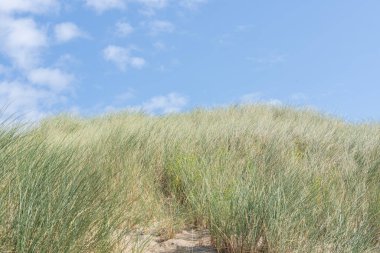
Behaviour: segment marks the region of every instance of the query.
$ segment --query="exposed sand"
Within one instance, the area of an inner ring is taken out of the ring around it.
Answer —
[[[128,245],[123,252],[126,253],[132,253],[136,252],[141,253],[214,253],[218,252],[211,246],[211,239],[209,234],[207,230],[196,230],[193,229],[189,230],[183,230],[182,232],[175,235],[174,238],[164,241],[158,237],[151,236],[147,235],[139,235],[132,239],[131,237],[125,239],[129,241]]]

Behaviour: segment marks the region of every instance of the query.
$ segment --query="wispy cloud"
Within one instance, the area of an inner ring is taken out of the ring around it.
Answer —
[[[58,95],[53,92],[42,89],[39,89],[28,84],[17,82],[0,82],[0,100],[6,111],[2,111],[2,116],[13,115],[11,116],[16,117],[24,121],[32,122],[37,121],[49,114],[47,111],[53,105],[57,103],[61,99]]]
[[[164,8],[168,5],[169,1],[170,0],[133,0],[136,2],[140,3],[149,8],[156,9],[160,9]]]
[[[169,2],[169,0],[131,0],[133,1],[142,4],[144,9],[148,11],[150,11],[149,10],[154,12],[155,10],[162,9],[168,6]]]
[[[86,5],[99,13],[101,13],[108,10],[115,9],[124,9],[126,8],[126,4],[125,1],[121,0],[85,0]]]
[[[4,75],[5,74],[9,71],[8,67],[4,66],[5,65],[0,64],[0,75]]]
[[[154,36],[159,34],[162,33],[170,33],[174,31],[175,30],[175,26],[171,22],[163,20],[155,20],[150,22],[149,21],[149,26],[150,34]]]
[[[134,3],[139,5],[143,8],[139,11],[145,15],[150,16],[154,15],[156,10],[162,9],[168,6],[169,2],[169,0],[85,0],[86,5],[91,8],[100,13],[110,10],[115,9],[123,10],[127,9],[127,4],[131,4]]]
[[[135,2],[141,4],[142,6],[142,7],[139,12],[144,15],[147,16],[151,16],[155,15],[157,10],[163,9],[167,7],[169,4],[169,0],[130,0],[131,2]]]
[[[188,102],[187,98],[179,94],[175,93],[171,93],[165,96],[157,96],[152,98],[148,101],[142,104],[141,108],[142,110],[152,114],[165,114],[178,112],[182,110],[184,106],[186,106]]]
[[[21,68],[26,69],[33,67],[40,62],[40,54],[43,49],[48,46],[48,38],[46,32],[36,24],[36,22],[31,18],[20,18],[4,17],[0,17],[0,50],[2,53],[10,58],[14,65]]]
[[[131,24],[130,24],[127,22],[120,21],[115,24],[116,32],[116,34],[121,37],[126,37],[132,33],[133,33],[134,29]]]
[[[34,1],[28,0],[1,0],[0,3],[0,13],[12,14],[15,13],[30,13],[39,14],[53,11],[58,9],[60,5],[58,0],[32,0]]]
[[[153,43],[153,47],[157,50],[160,51],[164,51],[168,48],[167,47],[162,41],[157,41]]]
[[[192,9],[197,9],[199,6],[208,2],[208,0],[181,0],[179,1],[180,5],[181,5],[187,8]]]
[[[54,28],[55,38],[57,41],[61,43],[70,41],[76,38],[85,37],[86,37],[86,34],[75,24],[71,22],[65,22],[63,23],[57,24]]]
[[[173,92],[166,95],[155,96],[140,104],[127,106],[124,104],[131,99],[135,97],[134,91],[130,89],[123,93],[122,93],[114,98],[112,104],[105,106],[98,106],[94,111],[100,112],[99,110],[103,113],[117,112],[125,110],[130,111],[139,112],[143,112],[147,113],[151,115],[160,115],[181,112],[188,103],[188,99],[184,96],[180,94]]]
[[[131,67],[133,68],[140,69],[145,66],[146,62],[144,58],[139,57],[131,56],[131,50],[130,48],[126,48],[113,45],[110,45],[104,49],[103,52],[104,59],[111,62],[117,65],[117,66],[120,70],[125,71],[127,67]]]
[[[29,72],[28,76],[28,80],[33,84],[48,88],[50,90],[57,91],[57,92],[65,90],[67,90],[70,86],[74,79],[74,77],[70,74],[64,72],[59,69],[43,68],[37,68]]]
[[[56,61],[54,65],[54,67],[61,68],[67,68],[67,66],[77,66],[82,61],[75,56],[71,54],[67,53],[64,54],[60,55]]]
[[[265,98],[262,93],[258,92],[252,92],[254,93],[249,93],[242,95],[239,99],[239,103],[244,104],[255,104],[257,103],[262,104],[266,104],[278,106],[283,104],[283,102],[281,100],[273,98]]]
[[[86,6],[93,9],[98,13],[102,13],[106,11],[115,9],[122,10],[126,10],[129,4],[136,4],[141,6],[140,13],[146,16],[151,16],[155,15],[157,10],[161,10],[166,8],[170,5],[181,6],[188,9],[195,10],[199,8],[203,4],[207,3],[210,0],[180,0],[176,1],[170,0],[84,0]],[[38,0],[43,1],[45,0]],[[46,0],[44,1],[50,1]]]

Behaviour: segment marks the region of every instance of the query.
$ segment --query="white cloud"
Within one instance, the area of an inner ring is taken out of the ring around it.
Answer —
[[[204,4],[208,2],[208,0],[180,0],[180,4],[185,7],[191,9],[196,9],[202,4]]]
[[[7,67],[0,66],[0,71],[3,75],[0,81],[0,108],[4,107],[6,111],[2,112],[2,116],[14,114],[18,119],[27,120],[38,120],[47,115],[52,109],[56,110],[58,106],[63,104],[67,99],[67,93],[74,78],[74,76],[63,71],[58,68],[44,68],[44,54],[49,47],[49,40],[47,32],[47,26],[39,24],[33,15],[50,13],[59,9],[60,5],[58,0],[0,0],[0,53],[7,61]],[[77,36],[76,32],[66,30],[66,34],[61,33],[58,35],[62,40]],[[56,29],[57,35],[59,30],[57,25]]]
[[[69,54],[70,53],[66,53],[64,54],[59,56],[57,60],[56,61],[53,66],[60,68],[67,68],[65,67],[70,66],[72,67],[79,64],[80,63],[80,59],[79,59],[73,55]]]
[[[165,96],[157,96],[152,98],[148,101],[144,103],[143,104],[141,108],[142,110],[152,114],[165,114],[178,112],[182,110],[184,106],[186,106],[187,102],[188,102],[186,98],[179,94],[175,93],[171,93]]]
[[[98,12],[100,13],[108,10],[115,9],[122,9],[126,8],[126,5],[124,1],[122,0],[85,0],[87,6],[88,6],[94,9]]]
[[[5,13],[9,14],[14,13],[29,13],[40,14],[48,12],[50,12],[53,10],[57,10],[59,7],[59,1],[57,0],[1,0],[0,3],[0,13]]]
[[[171,22],[162,20],[156,20],[149,23],[150,34],[153,35],[157,35],[160,33],[170,33],[174,31],[175,29],[175,27]]]
[[[144,112],[153,115],[158,115],[174,113],[179,112],[186,106],[188,102],[187,98],[177,93],[172,92],[166,95],[160,96],[155,96],[146,101],[141,104],[128,106],[123,106],[125,102],[135,97],[134,91],[129,89],[125,92],[115,97],[112,104],[105,106],[100,106],[102,107],[95,110],[104,113],[112,113],[125,110],[136,112]]]
[[[146,7],[152,9],[160,9],[165,8],[168,4],[169,1],[167,0],[133,0],[135,1],[142,4]]]
[[[134,29],[129,23],[120,21],[118,22],[117,22],[115,26],[116,26],[116,31],[118,36],[125,37],[131,34],[134,30]]]
[[[67,42],[76,38],[85,36],[85,33],[81,31],[77,25],[73,23],[69,22],[65,22],[63,23],[58,24],[54,27],[55,39],[59,42]]]
[[[283,104],[281,100],[272,98],[268,99],[267,99],[263,97],[262,93],[256,92],[252,93],[249,93],[244,95],[240,97],[239,102],[242,104],[254,104],[258,103],[261,104],[267,104],[277,106],[279,106]]]
[[[51,90],[58,92],[68,89],[74,78],[71,74],[66,73],[58,69],[41,68],[35,69],[34,69],[28,73],[28,80],[33,84],[34,84],[49,88]]]
[[[180,0],[176,1],[172,0],[84,0],[85,4],[99,13],[110,10],[115,9],[124,10],[127,8],[127,4],[139,4],[142,8],[138,11],[142,14],[148,16],[153,16],[157,11],[168,7],[170,3],[174,3],[186,8],[195,10],[201,5],[207,3],[209,0]],[[38,1],[44,1],[40,0]]]
[[[30,18],[22,18],[16,19],[8,17],[0,17],[0,51],[11,59],[14,65],[23,69],[27,69],[32,67],[40,62],[40,54],[42,49],[48,46],[48,41],[47,36],[44,30],[38,27],[34,20]]]
[[[6,74],[9,70],[7,67],[1,64],[0,65],[0,74]]]
[[[127,48],[110,45],[103,50],[103,55],[106,60],[112,62],[117,65],[117,66],[120,70],[125,71],[128,66],[135,68],[140,69],[145,66],[146,62],[143,58],[131,56],[130,53],[131,49]]]
[[[16,82],[0,82],[0,106],[6,110],[2,112],[2,116],[5,117],[9,116],[26,121],[36,121],[42,118],[48,114],[43,110],[53,105],[58,98],[55,94],[45,90],[35,88],[27,84]]]
[[[162,9],[168,6],[169,0],[130,0],[139,3],[143,5],[143,7],[140,11],[140,13],[146,16],[153,16],[156,12],[156,10]]]
[[[135,68],[142,68],[145,64],[145,60],[143,58],[137,57],[131,57],[130,60],[130,65]]]
[[[158,50],[159,51],[164,51],[168,48],[166,46],[163,42],[159,41],[155,41],[157,42],[153,43],[154,48]]]

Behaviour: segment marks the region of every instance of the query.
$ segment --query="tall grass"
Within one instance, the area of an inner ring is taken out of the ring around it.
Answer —
[[[92,119],[79,119],[64,115],[45,120],[37,128],[21,133],[16,130],[3,130],[0,135],[0,252],[121,252],[127,234],[137,230],[154,228],[154,233],[169,237],[179,228],[186,225],[194,225],[209,228],[215,247],[221,252],[378,252],[380,240],[380,126],[376,124],[351,124],[313,112],[284,108],[257,105],[210,110],[197,110],[189,113],[155,117],[129,113],[112,114]]]

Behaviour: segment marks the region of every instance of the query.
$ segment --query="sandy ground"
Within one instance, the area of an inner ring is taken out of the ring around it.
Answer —
[[[123,253],[216,253],[216,251],[211,245],[211,239],[209,234],[207,230],[185,230],[175,235],[174,238],[164,241],[158,237],[151,236],[147,235],[140,235],[133,238],[130,237],[125,240],[129,242]]]

